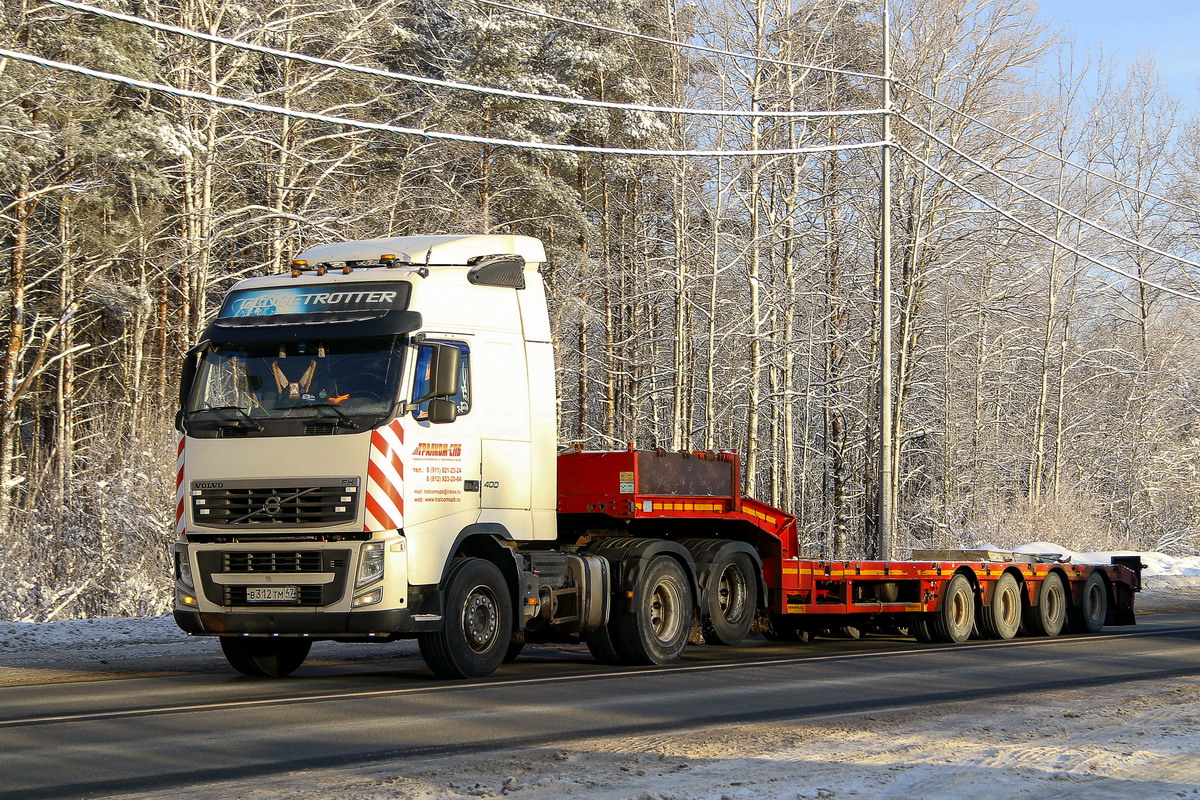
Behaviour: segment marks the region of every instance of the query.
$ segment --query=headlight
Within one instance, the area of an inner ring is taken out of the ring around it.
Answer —
[[[381,578],[384,572],[384,560],[385,552],[383,543],[370,543],[364,545],[360,553],[360,559],[356,582],[356,587],[362,587]]]
[[[189,587],[195,586],[188,552],[185,547],[175,551],[176,578]]]

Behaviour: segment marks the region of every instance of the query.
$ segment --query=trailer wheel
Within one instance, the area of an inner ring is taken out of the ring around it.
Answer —
[[[948,643],[960,643],[969,639],[974,625],[975,603],[974,593],[968,580],[963,574],[956,574],[947,583],[941,599],[939,609],[933,614],[929,624],[930,630],[936,641]]]
[[[628,663],[666,665],[678,660],[689,638],[694,612],[694,604],[691,588],[684,570],[673,557],[660,555],[651,559],[639,576],[634,590],[633,609],[616,615],[611,633],[618,653],[628,659]]]
[[[508,587],[498,567],[489,561],[478,558],[464,558],[453,561],[447,576],[445,588],[445,613],[442,630],[436,632],[420,634],[418,638],[419,649],[426,664],[437,676],[449,678],[480,678],[493,674],[503,662],[512,639],[512,603]]]
[[[763,631],[763,636],[769,641],[799,642],[804,643],[811,641],[812,637],[810,629],[792,617],[796,615],[787,615],[771,613],[770,618],[770,626]]]
[[[930,614],[926,613],[911,613],[908,618],[908,627],[911,634],[918,642],[925,643],[931,643],[935,641],[934,636],[930,629],[929,620]]]
[[[282,677],[290,674],[302,665],[310,651],[311,638],[269,638],[222,636],[220,640],[223,653],[229,664],[236,670],[246,675],[258,677]]]
[[[1101,631],[1106,621],[1108,609],[1108,595],[1106,583],[1099,572],[1093,572],[1083,586],[1079,605],[1069,610],[1068,619],[1071,631],[1078,633],[1097,633]]]
[[[1032,636],[1056,636],[1061,633],[1066,619],[1068,602],[1062,578],[1056,573],[1049,573],[1042,582],[1038,605],[1028,607],[1025,611],[1024,620],[1026,628]]]
[[[757,606],[757,584],[754,574],[753,562],[747,554],[734,551],[719,557],[713,564],[706,599],[706,610],[701,624],[706,643],[731,646],[737,645],[746,638],[754,618]]]
[[[1022,617],[1022,603],[1019,585],[1011,573],[1005,573],[996,582],[993,592],[991,604],[982,608],[982,614],[978,623],[984,638],[1005,640],[1014,638],[1019,630]]]

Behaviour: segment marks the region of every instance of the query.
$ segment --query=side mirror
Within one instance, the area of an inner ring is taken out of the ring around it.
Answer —
[[[441,398],[430,399],[427,408],[428,419],[431,423],[438,424],[453,423],[457,417],[457,404],[452,400]]]
[[[456,346],[439,344],[434,351],[435,359],[432,372],[432,385],[429,395],[436,398],[449,398],[457,394],[459,389],[460,350]]]
[[[191,348],[185,354],[181,372],[181,378],[179,388],[179,408],[185,408],[187,404],[197,372],[200,356],[204,349],[209,346],[209,340],[204,340]]]

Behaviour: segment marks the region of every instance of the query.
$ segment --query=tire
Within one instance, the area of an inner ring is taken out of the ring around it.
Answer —
[[[961,573],[953,576],[947,583],[943,592],[938,610],[934,612],[929,623],[930,632],[936,641],[947,643],[960,643],[969,639],[974,625],[975,607],[975,594],[968,579]]]
[[[993,591],[991,603],[981,609],[979,628],[985,638],[1005,640],[1014,638],[1019,631],[1022,619],[1022,601],[1019,583],[1011,573],[1005,573],[996,581]]]
[[[1025,611],[1024,618],[1026,630],[1033,636],[1057,636],[1062,632],[1066,618],[1069,604],[1063,579],[1056,573],[1049,573],[1042,582],[1037,605],[1028,607]]]
[[[607,624],[583,634],[584,641],[594,659],[601,664],[610,665],[624,665],[630,663],[626,657],[618,651],[612,630],[613,622],[611,621]]]
[[[1098,633],[1103,629],[1108,613],[1108,587],[1100,572],[1093,572],[1084,583],[1081,591],[1080,604],[1069,609],[1068,620],[1071,631],[1077,633]]]
[[[616,613],[611,632],[616,651],[631,664],[664,665],[677,661],[688,641],[694,614],[694,603],[691,588],[684,570],[675,559],[667,555],[657,555],[650,560],[639,576],[634,591],[633,610]]]
[[[283,677],[290,674],[302,665],[310,651],[312,640],[307,638],[270,638],[223,636],[220,639],[223,653],[229,664],[236,670],[246,675],[258,677]]]
[[[445,613],[442,630],[436,632],[420,634],[418,640],[420,651],[428,667],[440,678],[481,678],[493,674],[504,661],[512,640],[513,630],[512,601],[509,588],[498,567],[489,561],[478,558],[462,558],[452,563],[445,581]]]
[[[829,635],[834,638],[857,640],[863,638],[863,628],[853,625],[843,625],[829,629]]]
[[[770,641],[807,643],[812,639],[809,629],[794,617],[803,615],[788,615],[771,613],[770,618],[770,625],[768,629],[763,631],[763,637]]]
[[[933,643],[935,640],[934,636],[930,629],[929,622],[930,613],[912,613],[909,618],[909,622],[908,626],[911,634],[918,642],[925,643]]]
[[[509,663],[515,660],[523,650],[526,643],[524,633],[513,635],[506,650],[503,663]]]
[[[701,625],[706,643],[729,646],[733,646],[742,642],[748,634],[757,610],[757,583],[753,560],[746,553],[734,551],[720,556],[712,565],[706,595],[706,606]]]

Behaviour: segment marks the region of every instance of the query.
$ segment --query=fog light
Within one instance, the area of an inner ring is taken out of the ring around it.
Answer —
[[[180,600],[181,604],[189,606],[197,606],[197,600],[194,596],[188,595],[181,595]]]
[[[353,601],[353,607],[359,607],[366,606],[379,603],[382,599],[383,595],[383,588],[381,587],[357,597]]]

